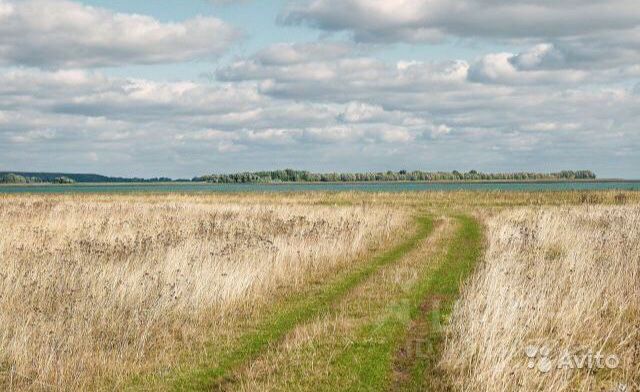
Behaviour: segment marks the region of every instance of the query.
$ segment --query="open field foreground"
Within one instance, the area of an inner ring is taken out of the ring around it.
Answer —
[[[640,382],[640,194],[638,192],[507,192],[319,193],[265,194],[0,196],[0,390],[21,391],[140,391],[293,391],[440,391],[635,390]],[[580,368],[556,369],[564,349],[586,360]],[[595,364],[599,352],[604,366],[583,365],[591,361]]]
[[[401,231],[407,220],[405,213],[378,207],[210,204],[164,201],[160,202],[130,201],[102,202],[33,198],[3,200],[0,205],[0,361],[16,370],[12,382],[21,387],[54,385],[85,386],[97,378],[118,378],[137,367],[146,368],[151,362],[164,363],[183,346],[215,336],[211,329],[224,324],[224,318],[251,317],[244,308],[279,290],[296,290],[311,277],[318,277],[364,254],[371,243],[385,243],[394,232]]]
[[[454,312],[448,335],[443,365],[452,375],[457,390],[472,391],[573,391],[614,391],[637,390],[640,384],[640,206],[617,207],[589,206],[579,207],[529,208],[506,211],[488,219],[488,247],[484,263],[466,288]]]

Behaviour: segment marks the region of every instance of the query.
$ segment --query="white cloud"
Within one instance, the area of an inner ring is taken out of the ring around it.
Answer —
[[[328,100],[344,103],[355,101],[370,103],[371,94],[375,94],[375,98],[392,97],[397,93],[408,94],[437,89],[455,89],[465,84],[469,65],[463,61],[456,61],[437,63],[401,61],[395,64],[389,64],[374,58],[361,56],[355,51],[337,58],[322,59],[317,56],[307,56],[307,61],[299,61],[293,64],[266,62],[258,55],[239,60],[217,70],[217,76],[219,80],[226,82],[257,81],[260,87],[260,92],[273,97],[284,98]]]
[[[386,129],[381,132],[381,137],[382,141],[389,143],[406,143],[411,141],[414,139],[414,135],[406,129],[397,127],[392,129]]]
[[[531,51],[516,55],[509,53],[498,53],[485,55],[478,61],[469,67],[469,80],[476,82],[487,83],[500,83],[510,85],[551,83],[560,85],[584,82],[589,73],[580,70],[562,69],[558,70],[552,69],[537,69],[541,64],[546,53],[549,53],[545,50],[541,50],[539,45]]]
[[[625,67],[640,62],[640,8],[636,0],[558,0],[554,1],[522,0],[513,1],[489,0],[305,0],[292,2],[284,8],[280,16],[280,22],[287,24],[305,24],[330,32],[350,32],[355,41],[380,43],[399,42],[417,43],[422,42],[450,42],[450,38],[460,38],[476,44],[497,43],[520,46],[539,44],[509,60],[520,70],[534,69],[580,69],[584,71]]]
[[[458,1],[440,0],[308,0],[290,3],[283,11],[280,20],[285,23],[305,23],[329,31],[348,31],[353,33],[356,40],[367,41],[429,41],[449,35],[465,37],[531,38],[568,37],[602,31],[621,31],[638,26],[640,10],[635,0],[573,0],[551,1],[525,0],[513,1],[491,0],[462,0]]]
[[[24,143],[29,143],[46,141],[54,139],[56,136],[56,131],[51,129],[34,129],[36,130],[31,130],[19,134],[15,134],[9,137],[9,141],[17,144]]]
[[[142,168],[138,175],[194,175],[216,170],[228,171],[289,166],[335,170],[412,168],[451,169],[465,162],[486,170],[616,166],[630,171],[640,164],[638,154],[628,153],[640,149],[640,8],[635,0],[520,0],[509,2],[498,0],[301,0],[287,6],[280,18],[283,23],[303,23],[331,32],[349,32],[355,40],[331,41],[327,36],[316,42],[274,44],[218,68],[209,83],[188,81],[174,82],[108,76],[92,68],[136,64],[151,64],[216,59],[241,37],[238,30],[213,17],[199,17],[168,24],[148,16],[118,13],[68,0],[0,0],[0,67],[0,130],[0,167],[75,169],[81,164],[84,170],[130,175],[131,168]],[[434,62],[411,59],[392,62],[380,59],[381,42],[444,42],[457,37],[477,45],[504,44],[514,53],[486,53],[477,58]],[[215,3],[231,3],[226,0],[206,0]]]
[[[580,129],[581,124],[577,123],[568,123],[546,122],[538,122],[528,125],[524,125],[523,128],[525,130],[529,130],[539,132],[568,131],[572,131]]]
[[[346,122],[351,123],[366,122],[371,120],[384,114],[384,109],[380,106],[375,105],[371,105],[359,102],[350,102],[346,107],[344,112],[339,117]]]
[[[115,13],[105,9],[87,6],[68,0],[0,0],[0,64],[18,64],[50,68],[65,67],[87,67],[135,64],[150,64],[174,62],[197,59],[211,59],[220,55],[242,35],[237,30],[221,20],[210,17],[198,17],[178,23],[162,23],[151,17],[142,15]]]
[[[2,1],[4,2],[0,2],[0,22],[6,22],[6,21],[15,11],[15,10],[12,4]]]
[[[270,65],[282,65],[304,63],[311,61],[326,61],[342,57],[350,53],[353,49],[349,44],[337,42],[313,42],[304,44],[298,43],[282,43],[272,45],[258,52],[255,56],[261,64]]]
[[[535,46],[526,51],[513,56],[508,60],[520,69],[526,70],[557,65],[559,65],[564,62],[563,54],[556,50],[553,44],[547,43],[542,43]]]
[[[431,131],[430,133],[432,137],[436,137],[449,134],[452,130],[451,128],[444,124],[439,124],[441,125],[431,127]]]
[[[408,67],[382,66],[379,79],[362,78],[346,83],[338,74],[330,82],[333,94],[317,95],[314,80],[297,80],[296,100],[259,94],[257,80],[218,85],[179,82],[175,83],[109,78],[94,72],[47,72],[31,70],[13,71],[0,76],[0,163],[3,167],[60,168],[73,167],[79,158],[89,170],[123,174],[132,167],[143,167],[146,175],[195,175],[215,170],[222,171],[290,166],[310,168],[319,162],[337,170],[344,167],[377,168],[400,168],[451,169],[472,158],[478,168],[491,168],[490,164],[507,165],[512,158],[529,167],[555,161],[559,167],[592,167],[615,156],[622,147],[640,146],[638,133],[640,96],[633,94],[631,89],[567,85],[524,85],[502,86],[470,82],[463,78],[450,76],[457,68],[415,63]],[[99,152],[99,161],[81,158],[84,151]],[[628,164],[635,159],[632,153],[615,161]],[[65,157],[75,156],[75,163]]]

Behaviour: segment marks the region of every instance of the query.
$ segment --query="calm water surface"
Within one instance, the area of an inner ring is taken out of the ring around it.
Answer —
[[[289,192],[312,191],[330,191],[334,192],[345,191],[388,192],[423,191],[445,191],[464,190],[487,191],[554,191],[577,190],[640,190],[640,181],[622,181],[620,182],[573,182],[523,183],[514,182],[508,183],[363,183],[347,184],[330,183],[322,184],[207,184],[193,183],[127,184],[101,184],[97,185],[85,184],[63,185],[7,185],[0,186],[0,194],[17,193],[40,193],[51,194],[74,193],[199,193],[222,192]]]

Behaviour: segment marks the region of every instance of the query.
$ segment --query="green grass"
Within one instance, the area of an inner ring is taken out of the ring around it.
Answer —
[[[348,274],[328,283],[319,291],[295,300],[281,308],[277,313],[262,324],[242,337],[239,344],[218,357],[215,366],[198,366],[185,372],[170,375],[160,382],[166,384],[153,389],[166,389],[182,391],[189,391],[210,390],[225,384],[226,379],[232,371],[255,358],[268,347],[282,339],[286,334],[299,324],[328,311],[333,303],[387,264],[393,263],[415,247],[434,230],[432,218],[423,216],[416,218],[417,230],[411,237],[389,251],[385,252]],[[133,389],[141,388],[144,382],[140,378],[134,382]]]
[[[391,295],[385,306],[356,329],[349,342],[331,362],[331,371],[321,380],[308,386],[316,390],[374,391],[389,390],[412,390],[417,391],[446,389],[443,375],[438,373],[436,365],[441,353],[442,331],[440,326],[446,322],[463,281],[471,272],[482,251],[482,230],[477,221],[469,216],[455,216],[457,222],[453,234],[437,242],[436,255],[429,256],[413,253],[411,257],[425,257],[418,265],[416,282],[406,290]],[[388,266],[393,265],[416,249],[434,230],[434,222],[429,216],[416,217],[417,229],[409,239],[345,274],[276,307],[272,316],[242,335],[232,347],[224,350],[212,347],[207,349],[215,362],[211,365],[187,364],[185,371],[177,371],[160,381],[163,389],[185,391],[221,389],[230,390],[241,383],[242,369],[270,350],[278,350],[278,344],[298,326],[326,317],[336,310],[335,306],[353,290]],[[417,348],[419,343],[421,352],[398,359],[401,350]],[[305,364],[297,364],[303,369]]]
[[[339,386],[340,390],[361,391],[376,391],[385,390],[392,387],[399,390],[429,390],[428,368],[433,368],[439,356],[439,344],[442,338],[440,328],[431,328],[425,342],[431,348],[416,356],[415,361],[405,365],[408,369],[400,369],[410,373],[410,377],[401,382],[393,383],[393,370],[394,355],[402,343],[415,347],[414,342],[406,341],[408,327],[410,323],[424,316],[420,312],[421,305],[430,298],[436,298],[441,302],[441,306],[425,315],[433,319],[433,325],[440,325],[447,318],[462,281],[473,269],[475,262],[481,254],[482,236],[480,227],[474,219],[466,216],[459,216],[460,227],[454,236],[447,245],[447,252],[435,271],[425,268],[425,276],[404,295],[395,301],[395,307],[404,307],[410,318],[397,317],[397,311],[392,307],[383,320],[378,320],[363,327],[357,339],[338,358],[328,390]]]
[[[465,216],[458,217],[462,224],[459,234],[450,245],[446,258],[438,270],[433,273],[427,285],[426,296],[438,299],[438,305],[427,308],[425,312],[418,313],[415,325],[417,330],[412,335],[413,342],[404,342],[415,346],[420,345],[422,349],[419,355],[415,355],[413,363],[406,370],[410,376],[394,385],[396,390],[409,391],[424,391],[447,390],[448,386],[444,376],[436,366],[441,354],[443,339],[443,331],[442,327],[448,320],[454,303],[458,296],[462,281],[471,274],[477,260],[481,257],[483,244],[482,230],[479,224],[472,218]]]

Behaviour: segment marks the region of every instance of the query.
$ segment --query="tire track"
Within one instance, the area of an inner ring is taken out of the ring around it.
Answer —
[[[225,390],[263,391],[274,390],[373,390],[361,387],[359,369],[374,367],[371,372],[386,378],[391,361],[395,339],[384,339],[389,323],[402,328],[412,316],[409,298],[415,286],[438,266],[432,261],[442,258],[454,232],[454,224],[450,218],[437,219],[436,227],[431,235],[423,238],[397,260],[384,266],[360,282],[334,304],[329,312],[324,312],[293,329],[283,340],[235,374],[234,380],[223,386]],[[378,355],[382,346],[387,357],[386,361],[379,361]],[[388,364],[383,369],[376,367],[381,363]],[[363,335],[364,329],[370,332]]]
[[[425,215],[416,218],[416,232],[410,238],[391,249],[377,256],[357,269],[325,285],[319,293],[307,296],[284,309],[255,330],[250,332],[241,339],[241,344],[218,359],[217,364],[213,367],[196,368],[172,378],[167,389],[179,391],[191,391],[222,390],[235,383],[232,375],[233,371],[249,363],[256,358],[268,348],[280,341],[298,325],[328,312],[332,306],[356,287],[387,265],[395,263],[413,249],[433,232],[434,227],[433,220]]]

